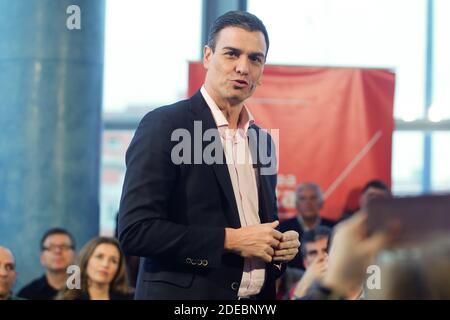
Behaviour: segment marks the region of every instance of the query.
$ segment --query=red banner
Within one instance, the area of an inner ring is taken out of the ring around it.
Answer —
[[[393,107],[395,76],[391,71],[379,69],[344,68],[332,68],[277,66],[266,65],[261,84],[247,104],[260,127],[270,129],[279,129],[279,144],[277,145],[279,154],[279,176],[277,192],[281,219],[295,214],[295,187],[302,182],[315,182],[323,189],[325,198],[325,205],[321,213],[324,217],[335,220],[339,218],[344,209],[355,209],[360,189],[369,179],[380,179],[391,185],[391,159],[393,122]],[[189,67],[189,97],[203,85],[205,71],[201,63],[191,63]]]

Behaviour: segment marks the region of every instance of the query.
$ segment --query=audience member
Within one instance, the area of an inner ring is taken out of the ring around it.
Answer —
[[[319,186],[314,183],[302,183],[297,187],[296,194],[296,203],[297,215],[294,217],[284,221],[280,225],[280,231],[283,232],[289,230],[296,230],[299,234],[300,243],[302,241],[302,237],[306,231],[313,230],[319,226],[325,226],[331,228],[334,226],[334,222],[325,218],[321,218],[320,211],[324,204],[323,195]],[[304,269],[301,253],[300,250],[295,258],[288,263],[288,267]]]
[[[74,263],[75,255],[75,240],[71,233],[64,229],[60,228],[52,228],[45,232],[41,240],[40,245],[41,252],[40,257],[40,261],[45,270],[45,274],[23,287],[18,294],[19,297],[32,300],[53,300],[59,291],[65,286],[68,275],[67,270],[68,266]]]
[[[0,246],[0,300],[17,300],[17,297],[13,296],[12,289],[16,280],[17,275],[15,266],[16,266],[15,262],[15,258],[10,250],[4,247]]]
[[[127,300],[132,299],[132,290],[128,284],[124,256],[116,239],[105,237],[97,237],[88,242],[81,250],[78,259],[78,265],[80,269],[80,289],[72,289],[67,287],[58,294],[57,299],[66,300]]]
[[[333,237],[328,260],[328,268],[322,280],[315,281],[308,290],[306,295],[302,299],[324,300],[337,299],[347,299],[356,293],[360,292],[367,274],[367,267],[373,263],[378,253],[384,249],[388,248],[398,231],[398,225],[392,225],[388,229],[368,235],[366,223],[367,219],[367,213],[363,210],[337,226]]]
[[[299,298],[305,295],[307,290],[312,284],[315,281],[322,280],[327,270],[328,260],[328,249],[331,232],[330,228],[323,226],[318,226],[316,229],[306,232],[301,243],[301,250],[303,258],[303,263],[306,270],[301,279],[297,283],[293,284],[289,298]]]
[[[361,192],[359,199],[359,205],[360,209],[366,208],[369,201],[376,198],[385,197],[391,197],[391,191],[384,182],[380,180],[374,179],[366,183]],[[346,212],[341,216],[340,222],[348,218],[354,214],[354,212]]]

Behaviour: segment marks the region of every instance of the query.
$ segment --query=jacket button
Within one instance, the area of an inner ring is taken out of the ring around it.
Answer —
[[[238,282],[234,282],[231,284],[231,288],[233,291],[237,291],[239,288],[239,284]]]

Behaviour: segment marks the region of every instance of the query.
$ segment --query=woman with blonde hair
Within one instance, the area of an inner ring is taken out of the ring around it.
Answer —
[[[70,289],[66,287],[58,294],[57,299],[62,300],[125,300],[132,299],[132,291],[128,284],[126,273],[125,259],[123,254],[116,239],[108,237],[98,237],[89,241],[81,250],[78,259],[78,265],[80,269],[81,283],[81,289]]]

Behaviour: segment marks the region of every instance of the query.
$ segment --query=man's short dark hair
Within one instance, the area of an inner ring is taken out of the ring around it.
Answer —
[[[328,239],[328,243],[327,247],[329,247],[330,239],[332,231],[329,227],[319,225],[315,228],[311,230],[305,232],[301,240],[301,249],[302,257],[305,258],[307,254],[306,245],[307,243],[311,243],[317,241],[321,239],[326,238]]]
[[[386,184],[381,180],[375,179],[374,180],[370,180],[364,187],[362,191],[362,193],[365,193],[369,188],[373,188],[383,190],[390,194],[390,191]]]
[[[71,242],[72,248],[73,249],[77,248],[76,247],[76,243],[75,240],[73,236],[70,232],[63,228],[57,228],[59,227],[55,228],[52,228],[46,231],[42,237],[41,239],[40,246],[41,250],[44,250],[44,243],[47,238],[52,235],[59,234],[63,234],[69,237]]]
[[[263,33],[265,39],[266,47],[266,57],[269,47],[269,39],[268,34],[266,28],[263,23],[259,18],[252,14],[244,11],[230,11],[220,16],[215,20],[210,29],[208,37],[207,44],[212,50],[214,52],[215,50],[217,38],[218,33],[223,29],[227,27],[238,27],[251,32],[255,31],[259,31]]]

